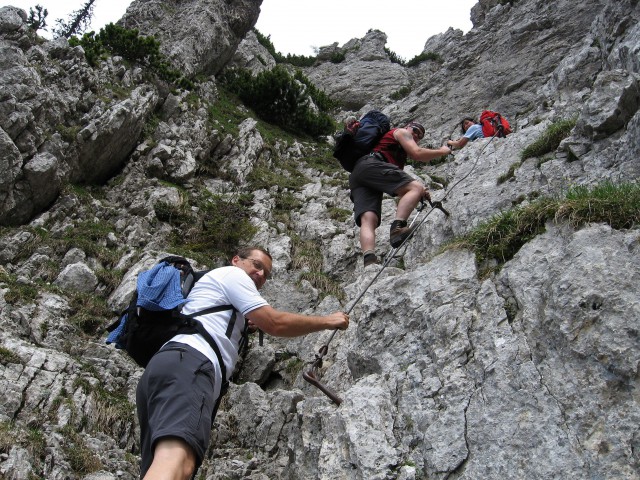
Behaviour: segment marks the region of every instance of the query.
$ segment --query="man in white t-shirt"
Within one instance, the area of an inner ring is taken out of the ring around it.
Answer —
[[[257,247],[241,249],[233,258],[230,266],[214,269],[203,276],[194,286],[182,311],[185,315],[225,304],[229,309],[196,317],[214,341],[217,352],[201,334],[179,334],[172,338],[149,362],[138,384],[136,400],[141,432],[141,477],[147,480],[191,478],[201,464],[210,439],[210,431],[223,386],[232,374],[247,330],[257,328],[272,336],[293,337],[323,330],[347,329],[349,322],[349,316],[340,311],[326,316],[310,316],[276,310],[269,305],[258,292],[271,274],[272,258],[267,251]]]
[[[462,137],[457,140],[448,140],[447,144],[453,148],[461,149],[470,141],[480,138],[484,138],[481,125],[475,122],[475,120],[469,117],[465,117],[460,123],[463,135]]]

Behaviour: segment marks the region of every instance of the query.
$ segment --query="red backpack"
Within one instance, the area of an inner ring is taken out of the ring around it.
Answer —
[[[485,138],[495,136],[500,137],[504,137],[512,132],[509,122],[500,114],[493,111],[486,110],[481,113],[479,122],[482,127],[482,131]]]

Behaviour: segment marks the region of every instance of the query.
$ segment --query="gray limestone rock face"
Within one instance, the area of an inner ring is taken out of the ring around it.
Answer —
[[[257,21],[260,10],[261,0],[240,0],[219,2],[207,0],[185,3],[181,2],[175,3],[152,0],[135,0],[129,6],[119,24],[127,28],[134,28],[144,35],[152,35],[161,42],[161,49],[174,64],[190,78],[200,73],[214,76],[233,56],[239,44]]]
[[[615,229],[605,222],[573,225],[562,217],[548,219],[542,232],[527,238],[512,258],[480,262],[472,251],[447,246],[489,220],[544,198],[561,199],[571,187],[590,187],[608,182],[636,184],[640,177],[639,4],[636,0],[479,1],[470,13],[474,26],[467,34],[451,29],[425,40],[424,51],[439,54],[410,68],[390,61],[384,32],[372,30],[361,39],[320,47],[316,64],[303,72],[339,103],[335,121],[376,107],[390,114],[395,125],[416,118],[428,127],[423,147],[459,134],[458,120],[488,107],[504,114],[515,128],[507,138],[478,139],[436,165],[407,165],[405,172],[426,184],[452,215],[425,208],[413,240],[387,263],[364,269],[345,171],[339,169],[324,139],[297,138],[263,122],[244,105],[232,105],[213,74],[228,66],[260,71],[276,64],[250,31],[259,13],[260,1],[133,2],[121,23],[158,36],[164,52],[199,83],[192,91],[174,89],[152,78],[144,68],[111,56],[89,66],[82,50],[63,39],[44,41],[28,29],[26,11],[0,7],[0,296],[0,477],[68,479],[138,479],[139,429],[135,414],[136,384],[142,372],[124,353],[104,344],[104,330],[128,304],[139,274],[167,254],[193,253],[202,269],[225,265],[227,253],[193,244],[193,231],[206,226],[211,239],[219,233],[202,214],[212,196],[243,207],[251,227],[242,243],[265,246],[273,256],[273,276],[260,293],[275,309],[318,315],[349,310],[350,328],[339,332],[324,331],[297,338],[255,337],[220,407],[199,478],[392,480],[448,479],[640,479],[640,410],[638,405],[640,244],[639,228]],[[522,153],[559,120],[575,119],[575,128],[547,153],[523,160]],[[394,218],[397,198],[384,195],[375,251],[381,259],[390,252],[388,226]],[[339,407],[301,376],[326,346],[318,377],[344,400]],[[252,189],[256,173],[278,179]]]

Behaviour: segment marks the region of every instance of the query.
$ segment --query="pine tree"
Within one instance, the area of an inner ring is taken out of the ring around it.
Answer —
[[[89,26],[91,22],[95,0],[87,0],[87,2],[83,5],[81,9],[74,11],[69,18],[69,23],[61,19],[57,19],[56,22],[58,26],[53,32],[54,36],[69,38],[72,36],[84,33]]]
[[[40,29],[45,29],[46,25],[46,18],[48,14],[48,10],[37,4],[35,8],[30,8],[29,12],[29,16],[27,20],[27,24],[31,30],[36,31]]]

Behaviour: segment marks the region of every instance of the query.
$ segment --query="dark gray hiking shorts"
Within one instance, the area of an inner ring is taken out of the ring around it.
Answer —
[[[214,392],[215,379],[214,367],[208,358],[190,346],[175,342],[171,342],[156,353],[147,366],[138,384],[136,395],[137,410],[141,432],[141,478],[145,475],[153,460],[155,446],[158,440],[168,437],[178,437],[190,444],[196,455],[196,467],[200,467],[209,443],[215,403]]]
[[[396,166],[379,159],[374,156],[367,156],[358,160],[349,178],[350,196],[354,206],[354,217],[357,225],[360,226],[360,216],[367,211],[372,211],[378,215],[378,227],[380,224],[383,192],[395,197],[395,191],[413,181],[412,177]]]

